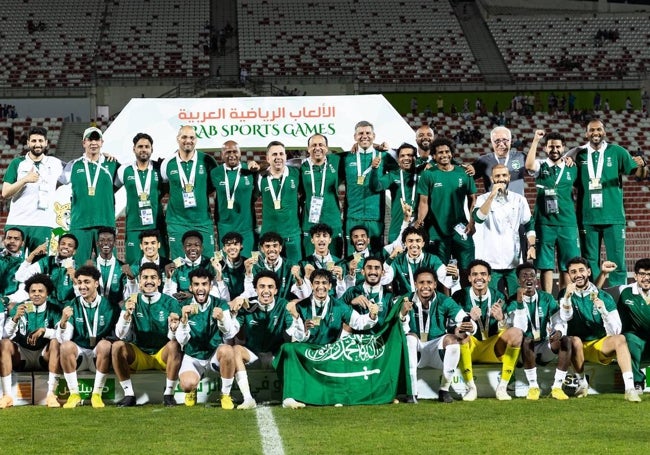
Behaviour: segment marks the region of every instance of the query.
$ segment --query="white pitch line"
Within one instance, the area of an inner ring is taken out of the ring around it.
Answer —
[[[276,426],[271,407],[267,406],[256,407],[256,414],[257,422],[261,438],[263,453],[265,455],[284,455],[283,443],[277,426]]]

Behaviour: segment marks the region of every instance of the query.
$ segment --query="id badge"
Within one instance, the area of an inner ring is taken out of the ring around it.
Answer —
[[[40,185],[39,184],[37,209],[42,210],[47,210],[49,207],[49,194],[48,189],[46,185]]]
[[[603,207],[603,203],[602,192],[598,191],[597,191],[590,193],[590,198],[591,208],[594,209],[600,209]]]
[[[468,239],[467,238],[467,235],[465,231],[467,229],[466,228],[465,224],[461,223],[459,223],[453,227],[456,233],[464,240]]]
[[[183,192],[183,200],[184,208],[193,208],[197,206],[195,196],[193,192]]]
[[[559,209],[558,204],[557,197],[555,189],[546,189],[544,194],[544,198],[546,213],[548,215],[555,214],[559,213]]]
[[[138,203],[140,209],[148,208],[151,207],[151,203],[150,200],[139,200]]]
[[[140,216],[141,224],[144,225],[150,225],[154,224],[152,208],[143,208],[138,212],[140,212]]]
[[[309,211],[309,222],[314,224],[319,222],[321,214],[324,198],[316,196],[312,196],[311,199]]]
[[[588,187],[590,191],[598,191],[602,190],[602,185],[599,178],[594,178],[592,180],[591,178]]]

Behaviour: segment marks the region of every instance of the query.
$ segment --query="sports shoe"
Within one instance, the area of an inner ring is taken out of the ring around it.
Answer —
[[[507,390],[507,386],[503,385],[498,385],[496,389],[496,397],[498,400],[503,401],[512,400],[512,397],[508,394]]]
[[[561,387],[553,387],[551,391],[551,397],[558,400],[568,400],[569,398],[566,394],[562,389]]]
[[[101,394],[97,393],[93,393],[91,396],[91,404],[93,408],[104,408],[105,406],[102,399]]]
[[[79,394],[77,393],[75,394],[70,394],[68,399],[64,405],[63,404],[63,408],[74,408],[82,404],[82,400]]]
[[[640,402],[642,401],[638,394],[634,388],[632,388],[625,391],[625,398],[627,401],[634,402]]]
[[[306,407],[304,403],[296,401],[295,399],[291,398],[287,398],[283,400],[282,404],[283,408],[296,409],[298,409]]]
[[[578,398],[582,398],[587,397],[587,396],[589,392],[589,387],[587,382],[580,382],[577,388],[576,389],[574,396]]]
[[[177,403],[175,399],[173,394],[169,394],[171,395],[163,395],[163,402],[164,406],[168,407],[172,407],[177,405]]]
[[[124,398],[117,403],[117,407],[131,407],[136,406],[136,400],[135,396],[124,396]]]
[[[9,395],[4,395],[0,400],[0,409],[8,408],[13,406],[13,398]]]
[[[225,394],[221,394],[221,408],[225,410],[230,410],[234,409],[234,404],[232,399],[230,395]]]
[[[538,387],[529,387],[529,388],[526,399],[531,400],[538,400],[540,397],[540,388]]]
[[[197,391],[198,390],[194,389],[192,391],[188,392],[186,392],[184,402],[186,406],[190,407],[195,405],[196,403],[197,395]]]
[[[448,403],[453,403],[453,399],[449,392],[444,390],[439,390],[438,395],[438,400],[439,402]]]
[[[46,399],[46,406],[49,408],[57,408],[61,407],[60,402],[59,404],[58,397],[53,393],[51,392],[47,394]]]
[[[242,410],[253,409],[257,407],[257,403],[254,399],[245,400],[245,401],[236,407],[238,410]]]
[[[477,398],[477,389],[475,385],[471,385],[473,386],[468,386],[468,389],[466,393],[462,398],[463,401],[475,401]]]
[[[635,382],[634,385],[638,395],[642,395],[644,391],[645,387],[645,385],[644,381],[640,381],[642,382]]]

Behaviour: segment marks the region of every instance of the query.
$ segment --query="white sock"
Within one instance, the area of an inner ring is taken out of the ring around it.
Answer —
[[[530,369],[525,369],[524,371],[530,387],[538,387],[536,366]]]
[[[222,384],[221,389],[221,393],[225,395],[230,395],[233,382],[234,382],[234,378],[225,378],[221,377]],[[240,388],[241,390],[241,385]]]
[[[55,373],[49,372],[48,377],[48,394],[51,393],[55,393],[55,391],[58,385],[59,381],[60,375],[59,375]]]
[[[247,372],[245,371],[240,371],[235,374],[235,378],[237,382],[239,388],[243,396],[244,401],[252,400],[253,398],[250,392],[250,388],[249,386]]]
[[[564,371],[557,369],[555,371],[554,379],[553,388],[561,388],[565,380],[568,371]]]
[[[178,380],[170,379],[166,379],[166,384],[164,392],[164,395],[173,395],[177,384]]]
[[[457,366],[460,359],[460,344],[450,344],[445,349],[445,353],[443,361],[443,381],[442,379],[440,390],[448,391],[455,372]]]
[[[468,388],[474,388],[476,387],[475,385],[475,381],[473,380],[469,380],[471,381],[467,381],[466,384]],[[507,386],[507,383],[506,384]]]
[[[126,379],[128,380],[120,381],[121,388],[122,386],[124,393],[125,396],[134,396],[134,392],[131,379]]]
[[[98,371],[96,371],[93,390],[92,394],[97,394],[102,395],[104,386],[107,378],[108,374],[102,373]]]
[[[418,339],[413,336],[407,336],[408,355],[409,365],[409,374],[411,382],[412,392],[414,396],[418,396],[417,389],[417,362],[417,347]]]
[[[11,391],[12,383],[12,375],[10,374],[7,376],[2,376],[1,379],[2,386],[4,394],[5,395],[11,395],[12,389]]]
[[[622,372],[622,376],[624,383],[624,388],[626,391],[632,389],[634,389],[634,386],[633,373],[630,371],[626,372]]]
[[[77,377],[76,371],[71,372],[73,373],[64,373],[64,377],[66,381],[68,390],[70,394],[79,394],[78,382]]]
[[[502,379],[500,379],[498,387],[508,388],[507,387],[509,381]]]

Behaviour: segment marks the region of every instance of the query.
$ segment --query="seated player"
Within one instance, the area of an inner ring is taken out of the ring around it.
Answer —
[[[25,289],[29,296],[29,300],[13,307],[4,326],[5,337],[0,343],[0,375],[4,395],[0,400],[0,408],[13,407],[13,400],[11,395],[12,369],[16,371],[28,371],[48,369],[49,373],[46,403],[48,407],[60,407],[55,392],[60,375],[59,368],[58,345],[55,339],[56,332],[54,328],[60,317],[61,313],[60,309],[48,301],[48,297],[52,292],[54,287],[52,282],[46,274],[34,274],[25,283]]]
[[[74,408],[81,404],[77,376],[77,371],[95,371],[95,377],[91,400],[92,408],[99,408],[104,407],[102,393],[111,364],[111,342],[107,338],[112,335],[119,312],[119,307],[111,305],[109,301],[99,293],[99,281],[102,275],[94,266],[82,266],[75,271],[75,278],[80,296],[71,301],[62,311],[62,315],[57,327],[56,337],[60,344],[60,360],[64,375],[70,395],[63,408]]]
[[[115,333],[120,340],[113,343],[112,352],[112,364],[116,375],[124,391],[124,397],[117,405],[121,407],[135,406],[136,400],[131,378],[131,372],[158,369],[166,372],[166,381],[163,397],[164,406],[175,406],[174,390],[178,381],[178,373],[182,358],[181,346],[176,340],[176,331],[180,320],[181,307],[178,301],[172,297],[158,291],[161,281],[161,271],[155,263],[145,263],[140,266],[138,279],[140,292],[129,297],[124,303],[124,307],[116,324]],[[134,342],[124,341],[134,339]]]

